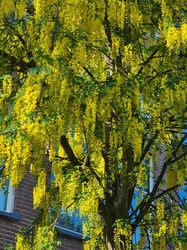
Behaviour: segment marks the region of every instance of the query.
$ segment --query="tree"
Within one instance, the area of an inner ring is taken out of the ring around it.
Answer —
[[[34,190],[34,207],[41,210],[40,218],[28,232],[34,232],[33,236],[23,241],[24,235],[18,235],[17,249],[31,249],[31,243],[34,249],[45,249],[46,243],[42,236],[56,237],[51,230],[54,225],[53,220],[58,216],[60,209],[71,212],[78,208],[80,215],[87,219],[83,225],[83,232],[90,235],[90,240],[85,242],[85,249],[136,249],[166,249],[166,245],[178,249],[184,249],[186,243],[187,217],[186,204],[180,199],[178,188],[184,186],[186,175],[186,157],[187,153],[186,142],[187,137],[186,128],[186,99],[187,95],[186,82],[187,26],[185,1],[157,0],[92,0],[69,0],[65,1],[55,0],[46,1],[40,0],[2,0],[0,4],[1,8],[0,26],[1,38],[0,50],[1,76],[1,118],[0,151],[2,167],[1,172],[2,178],[11,180],[12,185],[17,186],[23,178],[29,165],[30,171],[37,179],[37,184]],[[151,172],[154,176],[153,188],[145,192],[149,176]],[[159,154],[164,156],[157,174],[154,174]],[[135,208],[131,205],[135,193],[140,189]],[[137,243],[132,240],[134,234],[139,234]],[[153,167],[149,165],[150,154],[153,161]],[[51,173],[55,176],[53,181],[48,180]],[[54,239],[50,245],[55,249]]]

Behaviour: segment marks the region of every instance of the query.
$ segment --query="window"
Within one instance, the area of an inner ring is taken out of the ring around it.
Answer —
[[[147,182],[143,188],[137,187],[135,189],[133,198],[131,206],[131,211],[133,211],[139,203],[145,196],[145,195],[153,190],[154,181],[153,178],[153,160],[151,156],[149,159],[145,159],[143,163],[147,166]],[[137,244],[139,242],[140,238],[140,229],[141,228],[137,227],[135,232],[133,236],[133,244]],[[149,236],[149,240],[151,241],[152,239],[149,233],[149,229],[147,232]],[[148,246],[148,240],[146,240],[147,247],[146,245],[145,249],[149,249]]]
[[[60,226],[67,229],[78,233],[82,233],[82,222],[80,216],[78,214],[72,213],[71,215],[67,213],[63,214],[59,219],[58,222],[58,226]]]
[[[14,200],[14,190],[8,181],[5,186],[0,192],[0,211],[3,211],[9,213],[13,212]]]
[[[186,205],[187,203],[187,184],[185,184],[185,185],[179,188],[178,193],[178,198],[180,202],[181,205]]]
[[[78,213],[71,213],[71,216],[68,212],[66,213],[60,217],[56,226],[56,229],[58,232],[71,237],[80,239],[89,240],[90,238],[88,234],[85,238],[82,233],[82,225],[83,223]],[[86,221],[86,218],[85,219]]]
[[[7,198],[7,184],[0,192],[0,210],[6,211],[4,210],[6,210]]]
[[[76,211],[70,214],[71,213],[66,212],[61,215],[57,222],[56,227],[57,231],[58,231],[61,233],[72,236],[72,237],[81,238],[81,239],[83,238],[82,231],[82,220],[79,214],[78,210],[77,209]],[[53,182],[54,182],[55,178],[54,174],[52,172],[50,175],[50,181]],[[51,211],[53,211],[52,208]]]
[[[10,184],[9,181],[7,181],[5,187],[1,189],[0,190],[0,216],[5,217],[12,220],[20,220],[21,218],[21,214],[13,211],[14,207],[14,201],[15,193],[13,188]]]

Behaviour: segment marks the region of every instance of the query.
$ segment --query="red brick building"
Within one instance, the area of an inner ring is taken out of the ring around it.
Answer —
[[[0,202],[0,250],[4,250],[7,246],[11,244],[15,245],[15,236],[19,229],[23,227],[26,227],[30,225],[37,214],[36,210],[33,209],[33,203],[32,192],[34,184],[34,181],[28,173],[24,179],[19,186],[15,191],[10,187],[8,187],[8,193],[1,193]],[[83,250],[82,238],[82,234],[67,229],[57,225],[57,231],[60,239],[62,239],[62,245],[61,250]]]

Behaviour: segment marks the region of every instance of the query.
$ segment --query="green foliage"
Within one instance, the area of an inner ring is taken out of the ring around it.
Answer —
[[[11,244],[9,244],[3,249],[8,250],[15,250],[15,247]]]

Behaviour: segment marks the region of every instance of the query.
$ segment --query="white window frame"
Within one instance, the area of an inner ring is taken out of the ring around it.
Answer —
[[[8,187],[6,193],[7,191],[6,195],[6,199],[5,208],[4,210],[0,210],[1,211],[9,213],[12,213],[14,208],[15,192],[14,188],[12,186],[8,180]]]
[[[11,184],[10,183],[9,181],[8,186],[7,198],[6,207],[6,212],[10,213],[13,212],[14,206],[15,195],[15,191]]]

